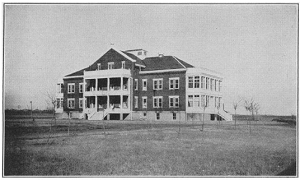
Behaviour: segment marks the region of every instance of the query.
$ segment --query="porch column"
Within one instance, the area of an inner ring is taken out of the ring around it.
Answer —
[[[121,75],[121,90],[123,90],[123,77]]]
[[[96,77],[95,82],[96,80],[95,85],[95,91],[98,91],[98,79]]]

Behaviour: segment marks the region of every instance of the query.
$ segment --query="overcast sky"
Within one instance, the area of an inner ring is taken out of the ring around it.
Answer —
[[[186,4],[150,4],[97,5],[5,5],[4,47],[5,103],[5,108],[15,108],[19,105],[25,109],[33,100],[33,107],[43,109],[47,106],[45,102],[47,92],[55,93],[55,85],[58,79],[68,74],[86,67],[98,59],[110,48],[110,44],[114,43],[116,48],[123,50],[141,48],[147,50],[150,56],[157,56],[158,52],[167,55],[173,55],[193,65],[204,67],[220,72],[224,75],[223,92],[226,110],[232,111],[232,101],[242,98],[252,98],[261,105],[261,113],[287,115],[296,114],[297,98],[297,54],[298,8],[296,4],[243,4],[194,4],[190,5]],[[245,113],[241,105],[238,109],[238,113]]]

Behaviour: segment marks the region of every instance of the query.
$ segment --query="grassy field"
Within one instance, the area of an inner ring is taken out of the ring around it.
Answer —
[[[105,121],[105,130],[102,121],[71,120],[68,135],[68,120],[58,120],[56,126],[50,129],[50,119],[36,119],[34,122],[28,119],[6,119],[5,126],[5,153],[4,176],[77,176],[81,175],[86,176],[274,176],[281,172],[296,161],[296,126],[275,122],[265,118],[257,122],[252,122],[251,131],[245,121],[238,121],[237,128],[234,127],[234,122],[223,122],[219,124],[214,121],[205,122],[204,131],[202,131],[201,122],[170,122],[120,121]]]

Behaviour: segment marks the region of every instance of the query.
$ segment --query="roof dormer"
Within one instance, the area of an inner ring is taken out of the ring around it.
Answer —
[[[147,51],[142,49],[132,49],[134,50],[129,50],[123,51],[129,53],[130,53],[138,57],[139,59],[144,60],[147,56]]]

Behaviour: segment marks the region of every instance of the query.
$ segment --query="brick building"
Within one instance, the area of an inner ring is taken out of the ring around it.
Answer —
[[[233,117],[224,110],[222,98],[221,87],[222,78],[220,74],[203,68],[197,68],[181,60],[174,56],[168,56],[160,55],[156,57],[147,57],[147,51],[140,49],[121,51],[111,47],[106,53],[90,66],[66,76],[61,81],[57,83],[57,104],[56,111],[57,115],[63,118],[69,118],[67,117],[92,120],[130,120],[134,119],[157,120],[203,120],[201,119],[210,120],[221,119],[231,121]]]

